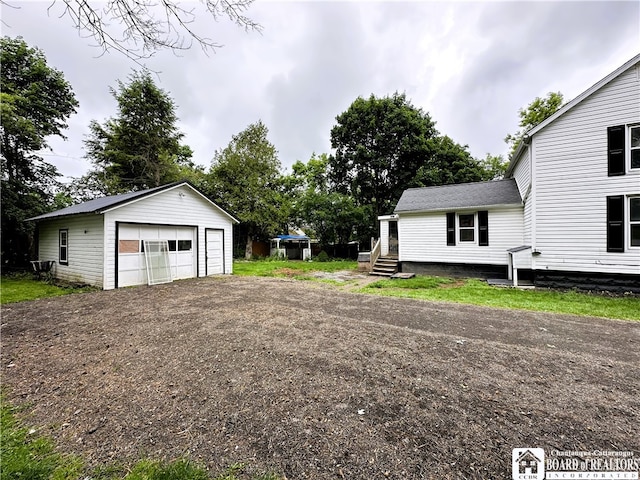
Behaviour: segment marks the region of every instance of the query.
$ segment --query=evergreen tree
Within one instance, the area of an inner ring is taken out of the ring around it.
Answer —
[[[178,131],[175,104],[168,94],[156,86],[149,71],[133,72],[127,85],[118,80],[118,88],[110,90],[118,105],[118,117],[109,119],[102,125],[95,120],[91,122],[89,138],[85,142],[87,157],[94,163],[94,170],[75,183],[82,185],[94,185],[95,194],[114,194],[150,188],[182,179],[191,170],[195,168],[190,159],[193,152],[189,147],[181,144],[183,134]]]

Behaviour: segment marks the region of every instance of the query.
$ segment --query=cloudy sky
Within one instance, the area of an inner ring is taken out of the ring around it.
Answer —
[[[175,100],[185,141],[194,151],[194,161],[208,167],[215,151],[225,147],[234,135],[260,119],[268,126],[271,140],[285,169],[297,160],[307,161],[312,153],[331,153],[329,135],[336,118],[359,96],[384,96],[403,91],[414,105],[430,113],[440,132],[467,146],[475,157],[507,153],[504,135],[518,131],[518,109],[551,91],[561,91],[568,101],[640,52],[640,2],[506,2],[284,1],[256,0],[246,14],[264,27],[261,33],[246,32],[225,19],[216,22],[202,14],[194,26],[204,35],[225,46],[208,56],[197,46],[179,56],[163,51],[144,63],[158,74],[157,84]],[[78,33],[69,17],[61,16],[63,1],[29,2],[10,0],[2,8],[2,35],[23,37],[28,44],[43,49],[50,65],[63,72],[73,88],[81,107],[69,120],[68,141],[52,138],[46,158],[66,177],[83,175],[91,165],[83,156],[83,142],[91,120],[103,121],[116,114],[116,104],[108,89],[141,67],[117,52],[103,54],[92,39]]]

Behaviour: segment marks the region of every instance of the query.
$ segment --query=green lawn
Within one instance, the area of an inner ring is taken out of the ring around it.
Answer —
[[[233,272],[235,275],[248,276],[259,276],[290,277],[303,276],[308,273],[316,271],[333,272],[345,270],[353,270],[357,269],[357,261],[345,260],[339,260],[324,262],[294,260],[290,261],[286,260],[259,260],[253,261],[235,260],[233,266]]]
[[[0,281],[0,303],[3,304],[65,295],[73,293],[87,292],[96,289],[93,287],[78,287],[70,285],[57,284],[35,279],[31,275],[25,274],[26,275],[7,276],[3,276]]]
[[[3,304],[64,295],[95,290],[93,287],[80,287],[56,285],[45,281],[34,279],[31,275],[25,274],[26,275],[7,276],[3,276],[0,281],[0,303]]]
[[[474,279],[458,280],[441,277],[418,276],[408,280],[381,280],[368,285],[360,290],[360,292],[389,296],[429,300],[454,302],[510,309],[519,309],[581,315],[630,320],[640,320],[640,296],[610,296],[569,291],[558,291],[541,289],[525,290],[490,286],[486,282]]]

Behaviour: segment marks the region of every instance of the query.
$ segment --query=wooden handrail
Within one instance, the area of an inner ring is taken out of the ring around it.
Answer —
[[[373,239],[372,240],[372,246],[370,258],[370,268],[373,269],[373,267],[380,256],[381,250],[381,240],[380,238],[375,241],[375,245]]]

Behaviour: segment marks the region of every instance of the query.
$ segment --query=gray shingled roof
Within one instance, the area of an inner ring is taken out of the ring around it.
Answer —
[[[515,180],[511,178],[497,181],[470,183],[408,189],[404,191],[393,213],[439,211],[465,208],[486,207],[502,205],[521,205],[522,201]]]
[[[96,213],[100,213],[108,209],[116,206],[147,195],[151,193],[172,187],[185,182],[177,182],[145,190],[127,193],[118,195],[102,197],[38,216],[26,220],[36,221],[53,218],[74,215]]]

